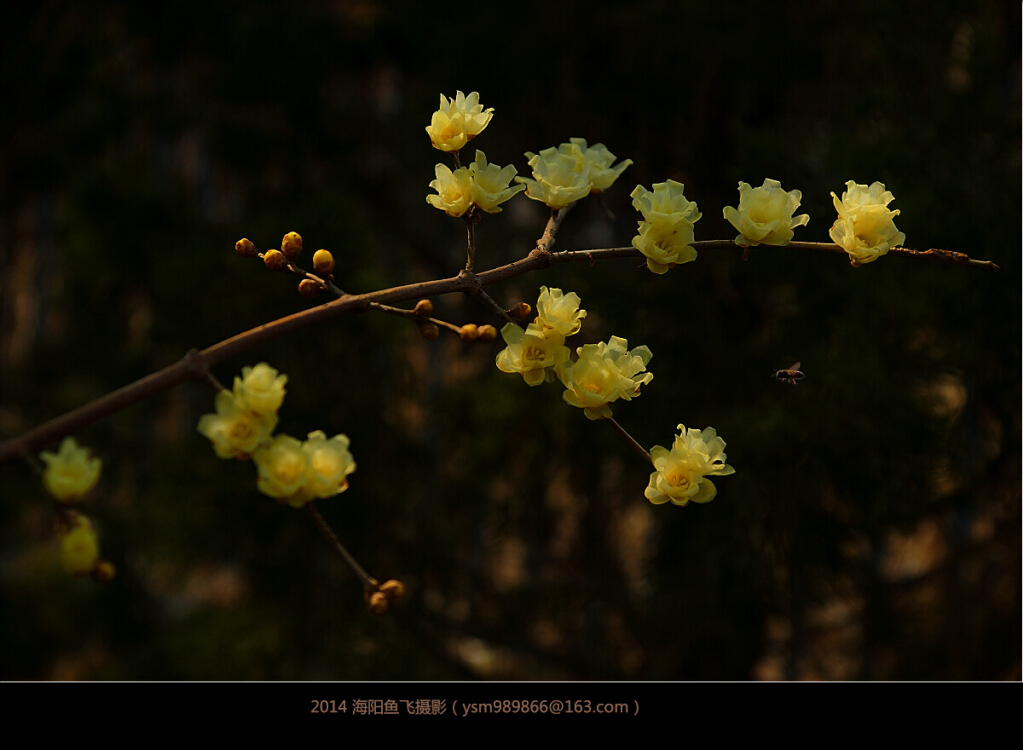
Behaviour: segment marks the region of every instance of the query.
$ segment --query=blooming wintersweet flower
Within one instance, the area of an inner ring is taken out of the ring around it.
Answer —
[[[684,506],[690,502],[705,503],[714,499],[717,489],[707,476],[726,476],[734,473],[734,468],[726,464],[725,443],[710,426],[704,430],[692,429],[688,430],[681,424],[677,426],[680,431],[670,451],[661,446],[654,446],[649,453],[655,470],[650,476],[649,485],[643,494],[654,504],[662,504],[669,501],[675,505]]]
[[[474,202],[474,183],[467,167],[460,167],[453,172],[446,166],[438,163],[435,168],[436,179],[430,183],[430,187],[437,191],[438,195],[428,195],[426,199],[430,204],[452,216],[456,217],[461,216],[467,212]]]
[[[588,147],[586,139],[581,138],[571,138],[568,143],[563,143],[558,147],[561,152],[571,156],[576,160],[576,171],[581,172],[588,169],[592,192],[598,193],[610,187],[624,171],[629,166],[634,162],[629,159],[613,165],[616,158],[601,142]]]
[[[101,473],[102,463],[100,459],[91,457],[88,448],[79,447],[73,437],[65,437],[57,454],[44,451],[39,455],[46,465],[43,475],[43,484],[49,494],[58,501],[68,503],[81,500],[97,483]]]
[[[350,441],[346,435],[339,434],[328,440],[325,433],[321,431],[316,431],[309,434],[302,447],[308,458],[308,473],[305,488],[315,498],[325,498],[344,492],[348,487],[348,476],[356,469],[356,464],[349,450]]]
[[[832,191],[834,206],[839,215],[829,233],[832,239],[846,251],[854,267],[871,262],[886,254],[891,248],[902,245],[905,241],[905,234],[897,230],[894,224],[894,217],[900,214],[900,210],[890,211],[886,206],[895,198],[881,182],[875,182],[869,186],[851,181],[846,182],[847,189],[840,200]]]
[[[641,346],[629,351],[627,340],[613,335],[608,343],[589,344],[577,349],[578,360],[557,368],[557,373],[566,389],[562,397],[568,404],[581,408],[589,419],[595,420],[612,416],[609,404],[619,399],[630,400],[640,394],[640,387],[653,379],[653,374],[644,371],[652,356],[648,347]]]
[[[434,147],[445,152],[459,151],[470,140],[480,133],[489,123],[493,115],[493,108],[483,109],[477,92],[473,92],[466,96],[459,90],[455,97],[449,100],[441,93],[439,109],[432,115],[431,125],[426,128]]]
[[[473,182],[473,203],[482,210],[491,213],[497,213],[502,211],[500,205],[521,191],[525,190],[525,186],[520,184],[509,188],[510,181],[517,173],[516,167],[510,165],[503,167],[493,164],[488,164],[485,154],[481,150],[477,150],[474,162],[468,168]]]
[[[553,147],[544,150],[537,154],[526,152],[534,179],[519,176],[514,179],[525,185],[527,197],[545,203],[552,209],[560,209],[587,196],[592,188],[589,163]]]
[[[632,241],[633,246],[647,258],[647,266],[654,273],[663,274],[672,266],[696,260],[697,253],[691,245],[694,240],[694,223],[702,217],[695,202],[690,202],[684,195],[684,185],[669,179],[666,183],[654,183],[652,192],[638,185],[631,194],[634,208],[642,214],[645,219],[638,224],[639,233]]]
[[[738,186],[740,197],[738,208],[728,206],[723,209],[723,216],[741,233],[735,240],[736,244],[745,247],[762,244],[771,245],[785,245],[791,241],[796,227],[806,225],[810,219],[807,214],[792,216],[801,201],[800,190],[786,191],[781,188],[780,182],[772,179],[765,179],[762,187],[753,188],[747,183],[739,181]]]
[[[240,401],[236,394],[225,390],[218,393],[215,399],[216,413],[203,415],[200,419],[196,429],[210,440],[218,457],[226,459],[230,458],[247,459],[263,444],[268,442],[278,420],[275,413],[257,413],[248,408],[245,401]]]
[[[555,335],[545,336],[543,327],[535,323],[529,325],[526,330],[513,323],[507,323],[500,332],[508,346],[497,355],[496,364],[501,371],[508,373],[520,373],[529,386],[537,386],[546,379],[548,370],[564,363],[569,359],[570,351],[563,343],[563,337]]]
[[[694,240],[694,228],[691,221],[683,219],[674,223],[665,220],[639,222],[639,234],[632,239],[632,245],[645,256],[648,269],[655,273],[664,274],[673,266],[696,260],[697,252],[691,244]]]
[[[579,308],[581,300],[577,293],[572,292],[566,295],[559,289],[549,289],[544,285],[540,290],[540,295],[536,307],[538,315],[537,322],[543,330],[545,336],[556,335],[563,339],[578,332],[587,313]]]
[[[72,528],[60,535],[60,557],[62,566],[69,574],[77,576],[87,575],[95,569],[99,559],[99,548],[98,539],[90,521],[86,517],[75,514]]]
[[[288,435],[281,434],[274,437],[273,441],[257,450],[253,455],[253,460],[258,469],[257,489],[262,493],[295,507],[300,507],[314,498],[307,488],[310,457],[298,440]]]
[[[287,377],[264,362],[251,367],[243,367],[241,376],[236,376],[234,382],[234,392],[236,404],[259,415],[275,415],[282,404],[286,391]]]

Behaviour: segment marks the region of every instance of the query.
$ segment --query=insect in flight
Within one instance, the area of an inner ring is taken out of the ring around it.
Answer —
[[[778,379],[791,385],[795,385],[806,376],[799,370],[801,362],[796,362],[790,367],[786,369],[776,371],[773,376]]]

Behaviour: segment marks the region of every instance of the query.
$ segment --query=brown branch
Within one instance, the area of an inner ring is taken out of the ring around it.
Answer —
[[[629,444],[633,449],[643,457],[646,462],[652,463],[651,457],[644,447],[635,440],[616,420],[611,417],[607,417],[602,420],[608,422]]]
[[[461,272],[458,276],[410,284],[362,294],[347,294],[320,305],[248,330],[200,351],[192,350],[179,361],[0,444],[0,464],[19,458],[77,432],[103,418],[188,380],[206,380],[209,368],[269,341],[318,323],[371,310],[373,302],[383,305],[460,292],[478,297],[482,287],[548,267],[556,263],[585,262],[625,257],[642,257],[637,249],[630,247],[550,253],[559,226],[572,205],[553,212],[538,245],[526,258],[477,274]],[[895,247],[889,254],[902,255],[939,263],[970,266],[998,270],[998,266],[990,261],[974,260],[965,254],[933,249],[921,251]],[[789,249],[845,253],[839,246],[831,243],[794,242],[785,247]],[[695,249],[740,249],[732,240],[692,242]]]

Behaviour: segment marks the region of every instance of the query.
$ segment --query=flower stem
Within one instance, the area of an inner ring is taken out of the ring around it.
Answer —
[[[606,417],[604,421],[608,422],[630,445],[634,449],[643,457],[646,462],[652,463],[651,455],[612,417]]]
[[[314,506],[311,501],[304,506],[311,519],[334,549],[362,582],[365,589],[370,590],[376,590],[379,586],[379,582],[367,574],[354,558],[341,543],[336,535],[326,521]]]

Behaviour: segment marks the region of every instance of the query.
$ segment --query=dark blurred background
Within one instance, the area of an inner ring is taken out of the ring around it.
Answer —
[[[472,146],[526,174],[525,154],[581,136],[635,162],[605,196],[612,220],[591,200],[573,210],[557,240],[559,250],[629,245],[638,219],[627,196],[636,185],[679,179],[703,212],[696,239],[732,239],[720,209],[738,202],[737,181],[800,189],[811,220],[795,239],[826,241],[834,215],[830,196],[850,180],[888,185],[909,247],[952,249],[1001,264],[1000,274],[889,257],[855,270],[841,256],[772,249],[702,253],[696,262],[654,277],[634,259],[556,267],[489,288],[502,305],[535,301],[541,284],[578,292],[589,315],[575,345],[621,336],[651,348],[653,381],[614,414],[644,446],[671,445],[677,423],[718,429],[736,475],[717,479],[718,499],[706,506],[653,506],[642,497],[650,471],[610,429],[562,402],[559,385],[532,388],[493,366],[500,344],[469,346],[448,335],[427,343],[401,318],[363,315],[304,330],[216,368],[226,384],[245,366],[265,360],[290,377],[279,430],[300,437],[315,429],[349,434],[358,467],[349,491],[318,506],[355,556],[375,577],[403,579],[409,595],[384,618],[367,613],[359,584],[305,516],[256,492],[252,464],[218,460],[194,426],[214,405],[210,388],[189,383],[92,426],[76,437],[105,460],[101,485],[85,506],[120,574],[107,586],[65,576],[57,562],[52,509],[38,480],[23,464],[1,466],[2,676],[6,679],[228,679],[987,680],[1021,678],[1020,541],[1020,4],[1012,2],[845,3],[811,0],[740,12],[712,2],[591,5],[526,1],[469,5],[366,2],[202,3],[44,2],[5,11],[1,77],[6,107],[0,126],[0,437],[8,438],[230,335],[309,307],[290,279],[233,253],[242,235],[266,250],[292,229],[336,254],[338,284],[356,292],[455,274],[464,262],[464,226],[426,204],[437,153],[424,132],[441,94],[477,91],[496,117]],[[477,228],[480,268],[524,257],[544,227],[543,207],[520,196]],[[436,298],[438,315],[457,323],[499,322],[472,299]],[[795,388],[769,377],[799,359],[807,377]]]

